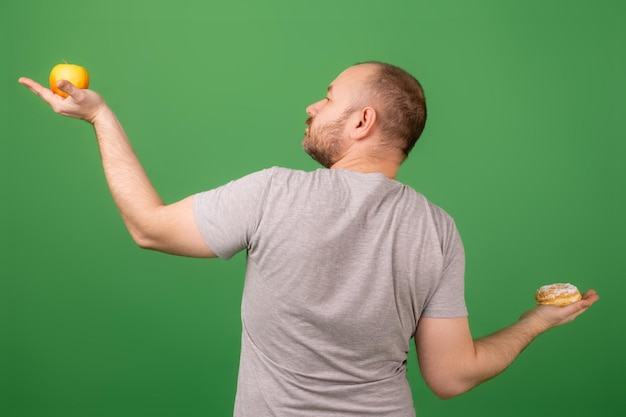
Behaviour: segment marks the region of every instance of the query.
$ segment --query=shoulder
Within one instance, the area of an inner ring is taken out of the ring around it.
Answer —
[[[265,197],[273,200],[280,199],[286,195],[301,195],[311,191],[316,187],[323,187],[324,181],[320,181],[317,171],[307,172],[309,171],[298,170],[276,166],[273,166],[268,168],[253,172],[230,182],[227,186],[232,190],[241,192],[243,190],[254,189],[257,194],[262,193]]]
[[[273,166],[257,172],[251,175],[256,175],[264,177],[273,179],[274,180],[303,179],[312,177],[316,171],[311,172],[277,166]]]
[[[281,182],[286,181],[290,178],[297,178],[307,173],[303,171],[299,171],[291,169],[274,166],[246,174],[230,181],[224,184],[223,187],[236,188],[244,184],[248,185],[263,186],[271,186],[273,182]]]
[[[262,171],[258,174],[270,180],[272,186],[281,189],[287,189],[290,191],[296,191],[324,187],[335,181],[332,170],[322,168],[311,171],[301,170],[277,166],[273,166]]]
[[[428,208],[431,213],[436,224],[447,225],[454,225],[455,222],[453,218],[446,210],[427,199],[425,199]]]
[[[411,186],[401,182],[395,182],[402,187],[405,195],[410,195],[412,200],[416,201],[419,206],[428,213],[434,223],[438,225],[454,225],[454,219],[445,209],[431,201],[428,197],[421,193]]]
[[[418,200],[420,200],[420,205],[430,219],[439,237],[440,241],[447,242],[458,238],[459,234],[456,222],[452,215],[450,215],[448,211],[440,206],[434,203],[424,195],[409,187],[415,195]]]

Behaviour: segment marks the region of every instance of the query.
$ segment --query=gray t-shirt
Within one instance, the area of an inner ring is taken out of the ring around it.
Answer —
[[[325,169],[307,172],[274,167],[252,174],[213,190],[197,194],[194,200],[195,217],[200,231],[208,245],[218,256],[227,259],[243,249],[247,249],[247,266],[242,305],[242,343],[235,413],[236,417],[287,416],[291,417],[368,416],[410,417],[416,415],[406,374],[407,354],[419,317],[457,317],[467,315],[464,299],[464,250],[453,220],[446,213],[408,186],[379,174],[364,174],[345,170]]]

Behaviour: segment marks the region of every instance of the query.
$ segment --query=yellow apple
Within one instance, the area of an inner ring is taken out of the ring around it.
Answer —
[[[81,89],[85,89],[88,88],[90,79],[88,71],[83,66],[67,63],[55,65],[50,73],[49,81],[51,90],[56,94],[65,97],[69,96],[66,93],[58,89],[56,85],[59,80],[67,80],[75,86]]]

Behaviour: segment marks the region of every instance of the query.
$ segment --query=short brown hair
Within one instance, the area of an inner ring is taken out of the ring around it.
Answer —
[[[360,63],[374,65],[377,70],[370,78],[369,83],[373,96],[381,104],[379,109],[382,131],[391,138],[396,138],[402,141],[402,150],[406,157],[412,149],[424,130],[427,114],[425,96],[421,85],[417,79],[406,71],[396,66],[378,61],[369,61]]]

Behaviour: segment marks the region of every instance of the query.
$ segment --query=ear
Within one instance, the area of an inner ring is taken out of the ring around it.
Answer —
[[[355,119],[350,133],[350,137],[355,140],[360,140],[365,138],[369,136],[374,130],[376,125],[377,117],[376,111],[371,107],[365,107],[356,114],[357,118]]]

